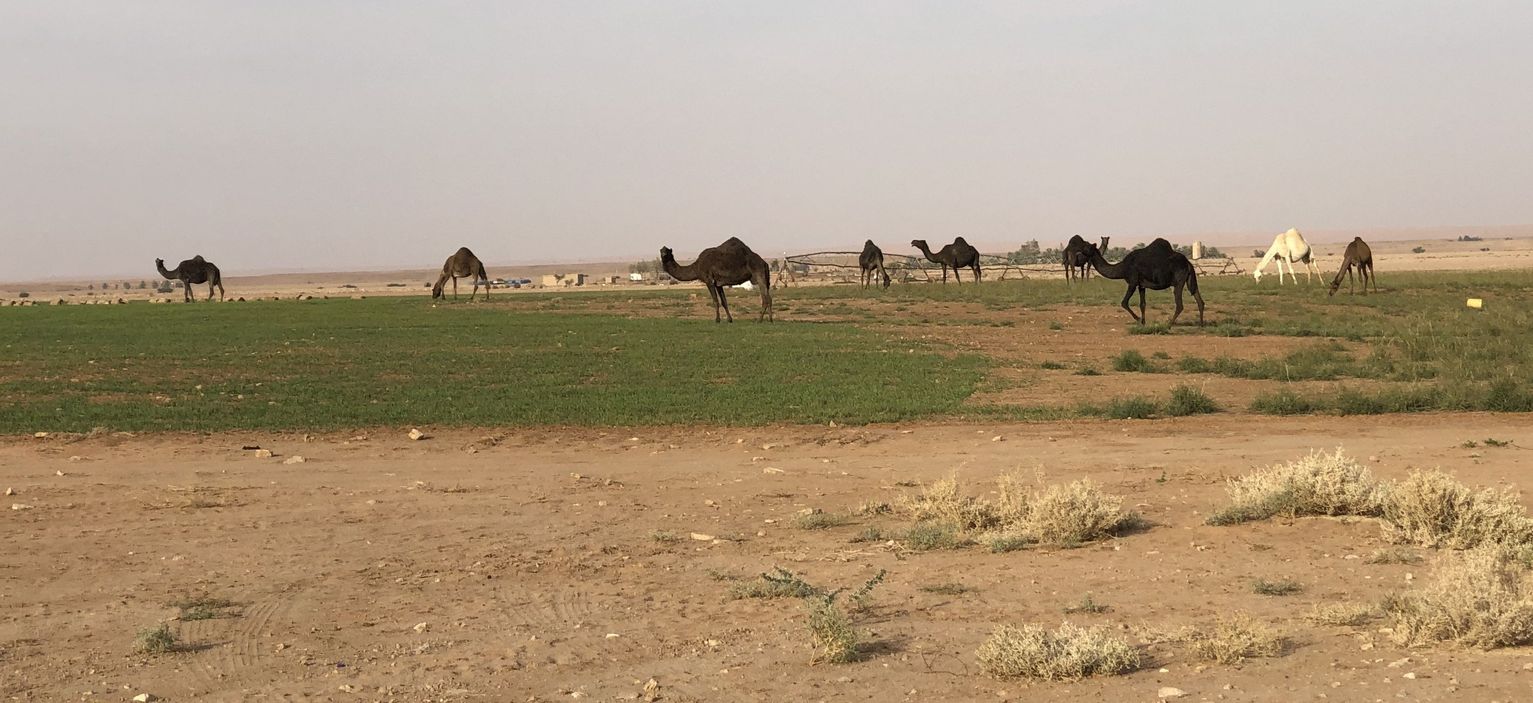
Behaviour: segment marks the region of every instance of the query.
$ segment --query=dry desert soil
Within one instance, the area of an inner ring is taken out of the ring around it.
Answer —
[[[1533,427],[1526,417],[1470,413],[1349,418],[1220,416],[1144,421],[983,424],[920,423],[864,427],[675,428],[436,432],[412,442],[401,429],[332,436],[258,434],[51,436],[0,441],[0,489],[8,488],[0,560],[0,692],[8,701],[126,700],[145,692],[167,701],[615,701],[994,701],[1155,700],[1163,686],[1183,689],[1186,701],[1513,701],[1533,698],[1533,651],[1400,647],[1377,623],[1355,628],[1314,625],[1302,616],[1318,603],[1373,602],[1426,576],[1432,564],[1368,564],[1366,557],[1386,544],[1376,522],[1301,518],[1211,528],[1204,518],[1225,503],[1225,479],[1339,445],[1385,479],[1439,466],[1472,486],[1514,485],[1528,467]],[[864,502],[891,502],[920,484],[956,475],[977,492],[1002,473],[1020,471],[1050,484],[1090,477],[1148,520],[1147,530],[1075,549],[1040,548],[995,555],[979,547],[915,553],[897,543],[852,541],[870,527],[899,528],[897,517],[854,515]],[[1062,684],[996,680],[980,673],[974,650],[998,624],[1066,622],[1110,626],[1145,651],[1146,665],[1132,674]],[[868,644],[861,662],[815,665],[801,600],[731,599],[732,586],[779,566],[826,587],[854,586],[888,570],[856,624]],[[1176,635],[1238,610],[1281,629],[1290,639],[1284,655],[1225,666],[1197,661]],[[180,638],[180,652],[140,653],[137,633],[163,622]],[[211,619],[182,619],[172,602],[197,595],[230,602]],[[805,531],[794,522],[806,508],[852,516],[845,525]],[[1294,579],[1303,591],[1283,597],[1252,593],[1254,579]],[[1085,594],[1109,609],[1101,614],[1063,614]],[[1511,446],[1461,446],[1491,436]]]

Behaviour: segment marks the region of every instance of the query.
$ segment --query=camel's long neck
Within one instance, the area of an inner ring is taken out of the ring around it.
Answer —
[[[695,261],[692,265],[682,266],[677,263],[673,257],[666,257],[662,262],[662,267],[665,272],[673,278],[679,281],[691,281],[698,280],[700,276],[697,271],[697,266]]]
[[[157,262],[156,264],[158,272],[163,278],[171,280],[176,280],[179,276],[174,272],[166,269],[161,262]]]
[[[943,262],[930,250],[928,245],[923,242],[923,243],[916,245],[922,252],[926,259],[932,262],[939,263]]]
[[[1123,272],[1123,261],[1116,264],[1108,263],[1101,254],[1098,253],[1093,256],[1089,260],[1094,269],[1101,275],[1107,278],[1114,279],[1123,279],[1125,276]]]
[[[1267,251],[1255,269],[1256,272],[1261,272],[1268,266],[1273,259],[1279,255],[1280,244],[1274,243]]]

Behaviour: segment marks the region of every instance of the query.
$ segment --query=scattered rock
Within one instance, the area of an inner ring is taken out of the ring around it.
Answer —
[[[9,487],[5,490],[4,496],[10,496],[15,495],[16,493],[13,488]]]
[[[785,470],[775,467],[766,467],[762,470],[764,474],[781,474],[785,473]]]
[[[273,455],[273,451],[263,448],[254,450],[254,456],[257,458],[271,458]]]
[[[1399,668],[1411,662],[1412,661],[1410,657],[1407,657],[1391,662],[1387,665],[1390,668]]]
[[[428,435],[416,428],[412,428],[408,434],[409,439],[413,441],[419,441],[428,438]]]
[[[1408,672],[1404,674],[1403,673],[1402,678],[1407,679],[1413,680],[1417,677],[1416,673],[1412,672]]]
[[[1175,699],[1185,697],[1188,693],[1181,689],[1173,687],[1161,687],[1158,691],[1157,695],[1159,699]]]
[[[36,432],[33,437],[40,439],[49,437],[49,432]]]
[[[652,702],[660,699],[658,681],[654,678],[650,678],[644,685],[643,689],[644,693],[644,700]]]
[[[34,506],[29,504],[18,503],[14,503],[10,506],[13,511],[29,510],[34,508]]]
[[[423,633],[429,629],[429,624],[425,622],[421,622],[413,626],[412,630],[417,633]]]
[[[150,703],[161,700],[158,696],[148,693],[140,693],[132,699],[135,703]]]
[[[306,459],[300,455],[294,455],[284,460],[282,464],[291,465],[305,463]]]
[[[694,532],[689,534],[691,538],[698,541],[712,541],[717,538],[712,535]]]

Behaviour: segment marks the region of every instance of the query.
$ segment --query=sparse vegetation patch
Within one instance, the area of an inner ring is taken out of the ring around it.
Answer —
[[[1416,645],[1443,642],[1482,649],[1533,644],[1533,577],[1507,547],[1488,546],[1464,552],[1446,554],[1423,588],[1386,599],[1383,608],[1389,619],[1396,639],[1404,644]]]
[[[1141,655],[1138,650],[1103,627],[1083,628],[1066,623],[1051,631],[1036,625],[998,627],[976,653],[981,667],[987,674],[999,678],[1029,678],[1049,680],[1078,680],[1090,676],[1123,674],[1136,670],[1141,664]]]

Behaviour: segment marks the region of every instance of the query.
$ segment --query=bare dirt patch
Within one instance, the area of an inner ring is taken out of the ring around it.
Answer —
[[[1421,414],[1408,416],[1263,418],[1223,415],[1145,422],[1080,421],[1030,424],[919,424],[849,428],[432,431],[430,441],[410,442],[401,429],[322,437],[252,433],[11,439],[0,443],[0,484],[30,508],[2,512],[8,549],[0,564],[0,695],[42,701],[143,690],[173,701],[303,697],[345,700],[642,700],[650,678],[660,700],[1150,700],[1163,685],[1200,699],[1259,700],[1516,700],[1527,691],[1526,652],[1406,648],[1376,627],[1327,624],[1309,618],[1319,604],[1374,603],[1425,578],[1427,565],[1369,558],[1390,546],[1376,522],[1343,518],[1278,519],[1227,527],[1207,526],[1207,515],[1228,504],[1225,479],[1341,445],[1384,480],[1439,466],[1470,486],[1510,486],[1524,474],[1533,429],[1519,416]],[[900,517],[861,506],[891,503],[920,485],[957,475],[968,486],[993,485],[999,475],[1041,469],[1050,484],[1089,478],[1148,521],[1147,529],[1075,549],[1036,547],[996,554],[984,549],[913,551],[887,541],[853,541],[871,528],[901,529]],[[1058,626],[1110,627],[1143,655],[1134,672],[1065,683],[1000,680],[983,674],[976,652],[999,624]],[[856,586],[888,570],[853,622],[861,643],[852,664],[819,663],[802,600],[731,598],[731,587],[780,566],[819,586]],[[1186,647],[1186,632],[1208,630],[1221,614],[1240,612],[1283,633],[1289,642],[1279,657],[1211,665]],[[239,604],[217,617],[183,620],[172,604],[192,593]],[[166,624],[177,640],[174,651],[144,654],[137,635]],[[1278,599],[1251,592],[1256,579],[1292,579],[1304,590]],[[808,531],[794,522],[805,509],[846,516],[846,523]],[[1496,450],[1461,446],[1488,435],[1514,443]],[[1078,609],[1084,593],[1111,608]],[[269,447],[277,456],[257,459],[245,445]]]

